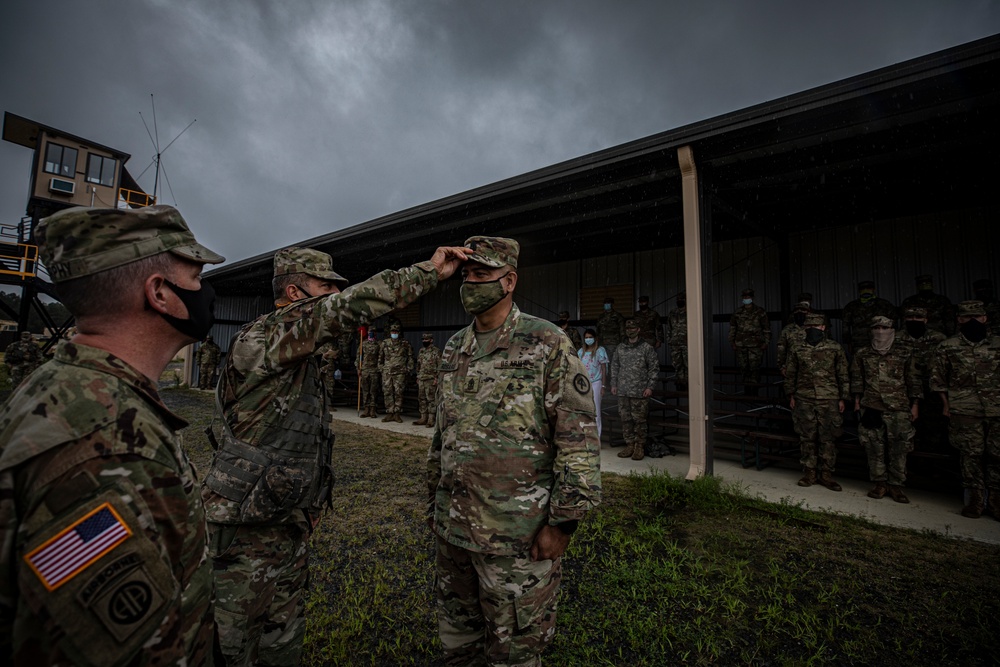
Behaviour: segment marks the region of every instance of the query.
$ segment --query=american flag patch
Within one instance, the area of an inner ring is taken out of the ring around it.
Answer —
[[[79,573],[130,536],[132,532],[109,503],[104,503],[26,555],[24,559],[49,591],[53,591]]]

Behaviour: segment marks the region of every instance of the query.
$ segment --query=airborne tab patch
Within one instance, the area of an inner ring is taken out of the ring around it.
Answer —
[[[24,556],[24,560],[40,579],[48,591],[53,591],[70,580],[132,535],[132,531],[109,503],[104,503],[57,534]]]

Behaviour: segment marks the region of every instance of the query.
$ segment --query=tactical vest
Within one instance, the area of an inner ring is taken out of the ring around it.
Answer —
[[[222,415],[223,432],[220,443],[216,441],[211,426],[206,430],[216,452],[211,469],[206,477],[205,485],[220,496],[240,504],[240,518],[242,523],[267,523],[280,522],[298,508],[313,514],[330,505],[333,479],[331,460],[333,435],[329,427],[326,396],[316,357],[311,357],[291,372],[301,375],[294,384],[302,389],[282,415],[273,404],[263,419],[253,444],[234,437],[222,410],[221,397],[228,374],[223,374],[216,391],[217,414]]]

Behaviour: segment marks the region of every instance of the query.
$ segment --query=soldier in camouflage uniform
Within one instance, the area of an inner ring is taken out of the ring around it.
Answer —
[[[898,321],[898,312],[895,306],[885,299],[876,296],[876,286],[873,280],[865,280],[858,283],[859,297],[846,305],[842,311],[843,331],[843,340],[848,347],[848,351],[852,356],[856,351],[867,348],[870,344],[871,338],[870,324],[873,317],[878,316],[887,317],[894,321]]]
[[[928,313],[928,328],[938,331],[950,336],[956,332],[955,307],[947,296],[934,293],[933,288],[933,277],[927,273],[916,277],[915,281],[919,292],[904,299],[900,307],[902,311],[912,306],[925,308]]]
[[[988,324],[993,335],[1000,335],[1000,303],[995,296],[993,282],[989,279],[979,279],[973,282],[974,299],[983,302]]]
[[[558,321],[557,323],[560,329],[564,331],[569,338],[574,347],[575,350],[579,350],[583,345],[582,339],[576,326],[571,326],[569,322],[570,314],[568,311],[561,311],[558,315]]]
[[[376,407],[377,387],[380,383],[380,378],[378,370],[378,361],[379,343],[376,338],[376,329],[372,326],[368,331],[366,339],[358,348],[358,355],[355,366],[359,374],[361,414],[361,418],[377,417]]]
[[[634,460],[643,460],[645,453],[649,400],[656,382],[659,371],[659,360],[651,345],[639,337],[640,331],[638,323],[632,318],[626,321],[626,332],[627,340],[620,346],[610,365],[610,386],[612,394],[617,397],[619,413],[622,424],[625,449],[617,455],[621,458],[630,457]]]
[[[389,326],[389,337],[380,342],[378,356],[378,368],[382,378],[382,383],[386,412],[383,422],[402,422],[401,414],[404,394],[408,374],[414,370],[414,361],[412,347],[402,336],[402,327],[396,323]]]
[[[199,370],[199,389],[210,389],[214,386],[212,382],[217,367],[221,357],[221,350],[218,345],[214,342],[212,336],[208,335],[196,353],[196,360]]]
[[[428,458],[429,521],[436,536],[436,588],[440,636],[447,665],[541,665],[540,654],[554,637],[562,555],[579,521],[600,502],[599,444],[595,421],[595,406],[587,373],[566,337],[551,323],[522,313],[512,300],[517,278],[518,242],[496,237],[472,237],[465,243],[474,253],[463,269],[462,302],[475,321],[452,337],[445,346],[439,377],[441,403]]]
[[[614,297],[606,297],[603,306],[603,311],[596,324],[597,333],[600,344],[604,347],[609,359],[613,359],[617,347],[625,338],[624,324],[626,319],[614,309]]]
[[[298,665],[305,631],[304,595],[308,577],[308,540],[329,501],[333,480],[331,464],[332,435],[315,351],[347,329],[414,302],[452,274],[467,253],[461,248],[438,248],[431,260],[398,271],[386,270],[342,293],[343,278],[333,271],[330,255],[307,248],[285,248],[275,253],[273,287],[276,310],[246,325],[236,336],[223,367],[217,391],[223,427],[218,447],[202,488],[209,528],[209,544],[217,590],[216,615],[222,649],[230,665]]]
[[[806,317],[810,312],[810,300],[800,300],[793,310],[791,320],[781,331],[776,344],[777,354],[777,364],[782,376],[786,376],[785,367],[789,352],[794,346],[804,343],[806,331],[804,324]]]
[[[10,344],[5,350],[4,362],[8,367],[12,388],[17,388],[23,379],[44,362],[40,348],[36,345],[30,332],[22,331],[19,339]]]
[[[425,332],[422,337],[422,347],[417,356],[418,403],[420,414],[420,419],[413,422],[413,425],[423,425],[429,428],[434,426],[437,407],[437,374],[441,359],[441,350],[434,345],[432,333]]]
[[[657,350],[663,345],[663,334],[662,319],[659,313],[649,307],[649,296],[640,296],[638,300],[638,308],[631,318],[634,320],[639,328],[639,337]]]
[[[938,392],[931,390],[929,385],[930,371],[938,344],[947,337],[940,332],[927,328],[927,312],[923,307],[910,306],[903,312],[904,320],[902,329],[896,333],[895,341],[897,345],[904,345],[912,348],[922,389],[919,411],[919,417],[915,423],[916,432],[914,440],[917,450],[944,453],[948,450],[948,420],[943,415],[943,403]]]
[[[984,307],[981,301],[962,301],[958,308],[959,333],[939,344],[932,368],[930,383],[931,389],[940,393],[944,404],[944,414],[950,418],[950,442],[959,451],[963,486],[969,499],[962,511],[963,517],[980,518],[984,508],[984,493],[988,488],[990,511],[1000,521],[1000,339],[990,334]]]
[[[320,376],[326,393],[328,409],[331,412],[338,411],[333,405],[333,400],[335,393],[336,385],[340,377],[339,368],[339,361],[341,349],[337,341],[333,341],[318,348],[320,368]]]
[[[760,379],[760,370],[766,350],[770,341],[771,331],[766,311],[753,303],[754,289],[748,288],[742,291],[742,304],[731,316],[728,339],[732,348],[736,354],[736,359],[745,385],[744,393],[756,395]]]
[[[157,392],[158,377],[181,348],[204,337],[212,323],[212,290],[199,280],[203,264],[223,262],[223,258],[198,244],[177,210],[166,205],[134,209],[69,208],[43,220],[36,231],[41,258],[80,330],[73,342],[59,341],[53,359],[27,378],[0,412],[0,653],[8,665],[213,665],[215,637],[211,564],[207,557],[205,517],[194,470],[176,432],[187,424],[164,405]]]
[[[867,454],[871,479],[875,484],[867,495],[874,499],[881,499],[888,492],[894,501],[904,503],[910,502],[902,488],[905,484],[907,456],[913,448],[914,429],[913,422],[918,418],[921,387],[917,358],[911,346],[897,342],[895,338],[894,321],[887,317],[877,316],[872,319],[872,344],[868,347],[860,350],[852,357],[850,369],[850,389],[854,397],[854,410],[861,413],[858,430],[859,439]]]
[[[677,308],[668,313],[666,339],[670,347],[671,357],[671,362],[675,370],[675,386],[678,391],[687,391],[688,385],[687,327],[686,295],[682,293],[676,297]]]
[[[847,358],[841,345],[825,337],[823,315],[811,312],[805,319],[806,336],[805,343],[791,348],[786,364],[785,389],[793,414],[793,423],[801,442],[801,460],[805,473],[797,485],[807,487],[818,482],[832,491],[841,491],[841,487],[833,478],[837,453],[835,442],[840,433],[845,402],[850,398],[849,373]],[[822,469],[817,476],[817,468]]]

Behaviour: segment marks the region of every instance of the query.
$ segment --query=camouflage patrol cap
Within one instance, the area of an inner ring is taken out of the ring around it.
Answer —
[[[424,332],[422,335],[422,340],[428,341],[426,340],[428,340],[432,341],[434,337],[432,333],[428,332]]]
[[[894,324],[892,320],[888,317],[884,316],[873,316],[871,321],[870,328],[881,327],[887,327],[892,328]]]
[[[608,303],[613,304],[615,300],[613,296],[608,296],[604,298],[604,303]]]
[[[798,294],[797,298],[797,302],[807,302],[811,304],[813,297],[812,293],[803,292]]]
[[[753,296],[755,295],[754,290],[753,288],[747,288],[742,291],[741,296]]]
[[[811,306],[810,302],[806,300],[797,302],[793,310],[801,312],[808,312]]]
[[[985,316],[986,314],[983,302],[978,300],[966,300],[968,301],[963,301],[958,304],[958,317],[972,317]]]
[[[923,274],[915,277],[915,282],[917,286],[924,285],[924,284],[931,285],[933,284],[933,276],[929,274]]]
[[[858,283],[858,289],[860,290],[868,288],[875,289],[876,286],[874,281],[870,280],[863,280]]]
[[[928,315],[928,312],[926,308],[917,306],[911,306],[906,309],[904,313],[904,317],[911,318],[909,317],[927,319]]]
[[[388,327],[389,332],[396,332],[398,333],[402,331],[401,325],[397,324],[392,324]]]
[[[560,311],[557,317],[561,320],[567,320],[571,317],[569,311]]]
[[[36,230],[41,260],[53,281],[57,283],[98,273],[166,252],[170,252],[187,260],[199,263],[217,264],[223,262],[225,258],[199,244],[178,211],[173,206],[157,205],[135,209],[75,207],[60,211],[42,220]]]
[[[501,237],[473,236],[465,240],[464,247],[475,251],[468,257],[468,261],[476,262],[492,268],[501,268],[508,265],[516,269],[519,255],[519,243],[513,239]]]
[[[824,316],[820,313],[810,313],[807,314],[804,322],[804,326],[809,327],[821,326],[825,324],[824,320]]]
[[[274,276],[302,273],[321,279],[343,284],[347,284],[348,280],[335,272],[332,267],[332,256],[314,249],[295,247],[288,247],[276,252],[274,258]]]
[[[633,318],[630,318],[625,321],[625,327],[628,328],[639,328],[638,322]]]
[[[638,302],[644,302],[648,303],[649,301],[649,297],[645,295],[643,295],[638,297]]]

